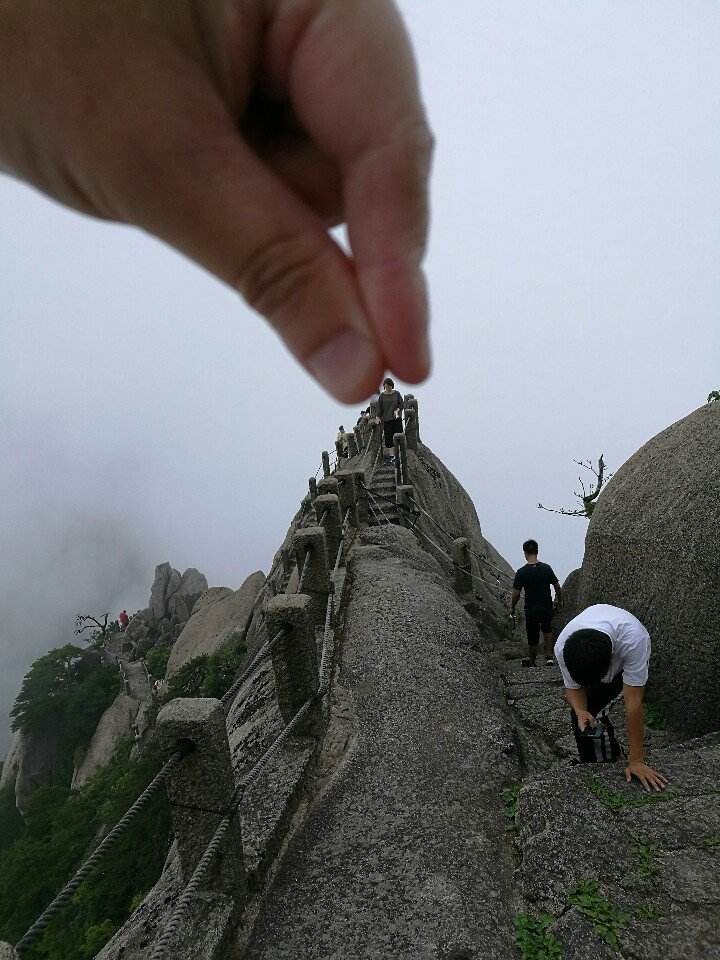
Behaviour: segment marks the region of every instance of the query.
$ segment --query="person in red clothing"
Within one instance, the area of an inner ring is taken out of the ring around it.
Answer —
[[[129,617],[124,609],[119,615],[118,619],[120,626],[121,631],[124,632],[129,624]]]

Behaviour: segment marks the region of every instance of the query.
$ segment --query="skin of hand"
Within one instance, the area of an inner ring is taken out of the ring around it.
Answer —
[[[595,722],[595,718],[587,709],[587,696],[584,689],[565,688],[565,696],[566,700],[575,712],[580,730],[582,731],[588,726],[594,726]]]
[[[420,382],[429,372],[426,290],[421,267],[428,232],[427,186],[433,144],[420,99],[414,61],[407,34],[391,0],[113,0],[3,0],[0,4],[0,167],[82,213],[140,227],[178,249],[239,291],[250,305],[267,318],[296,358],[338,400],[354,403],[370,395],[386,368],[407,382]],[[328,233],[328,227],[345,221],[353,256],[348,256]]]
[[[643,703],[644,687],[635,687],[624,684],[623,693],[629,749],[629,756],[625,771],[626,782],[631,782],[633,776],[637,777],[645,790],[649,792],[653,789],[659,791],[665,788],[668,782],[664,776],[658,773],[644,762],[644,736],[645,728]]]

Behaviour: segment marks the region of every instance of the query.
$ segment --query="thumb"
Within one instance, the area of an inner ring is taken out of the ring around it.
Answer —
[[[269,321],[291,352],[328,392],[342,402],[358,402],[372,393],[383,372],[383,359],[368,326],[351,263],[328,233],[322,221],[257,158],[221,112],[209,133],[207,115],[171,155],[170,163],[157,168],[155,177],[145,178],[141,214],[134,221],[191,257],[240,292],[248,303]]]

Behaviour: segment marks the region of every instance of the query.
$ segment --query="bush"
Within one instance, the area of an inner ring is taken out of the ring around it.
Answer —
[[[180,668],[169,681],[165,701],[180,697],[210,697],[221,698],[231,685],[245,655],[246,647],[242,635],[234,634],[223,648],[210,655],[204,655],[194,658]]]
[[[159,680],[164,679],[171,650],[170,646],[161,645],[151,648],[145,656],[145,663],[148,671],[154,679]]]
[[[41,788],[31,797],[24,830],[12,847],[0,854],[0,939],[15,943],[54,897],[104,834],[116,823],[152,779],[162,763],[157,756],[146,752],[136,763],[128,760],[132,743],[129,738],[120,744],[112,760],[80,790],[73,793],[63,787]],[[108,855],[107,863],[80,886],[73,899],[48,926],[42,938],[23,956],[33,960],[90,960],[127,918],[141,895],[153,886],[160,874],[169,846],[169,811],[163,792],[154,798]]]

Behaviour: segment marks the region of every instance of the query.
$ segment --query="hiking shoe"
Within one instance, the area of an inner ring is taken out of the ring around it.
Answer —
[[[548,666],[553,666],[555,662],[553,657],[546,657],[545,660],[545,665]]]

